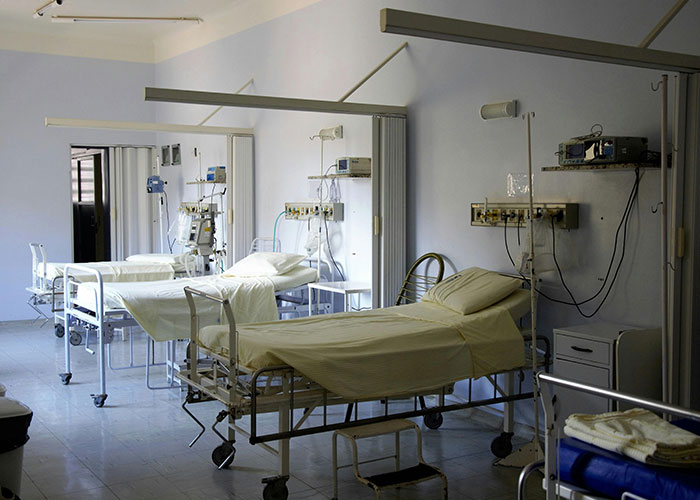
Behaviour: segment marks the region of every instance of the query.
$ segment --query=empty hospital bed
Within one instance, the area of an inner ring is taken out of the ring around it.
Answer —
[[[148,381],[152,347],[154,342],[168,342],[167,374],[169,386],[174,386],[174,340],[189,338],[190,318],[184,291],[185,286],[196,286],[213,295],[228,299],[235,304],[236,315],[244,322],[277,320],[278,315],[276,292],[292,289],[316,280],[316,269],[299,264],[305,258],[301,255],[256,253],[241,260],[223,274],[173,280],[142,282],[106,283],[98,270],[74,264],[67,265],[64,276],[65,302],[63,311],[65,324],[70,327],[71,334],[65,337],[65,371],[59,375],[65,385],[72,379],[70,364],[70,338],[77,334],[86,336],[86,349],[91,340],[96,346],[99,362],[100,392],[92,395],[95,406],[102,407],[106,399],[106,363],[115,329],[139,326],[148,334],[146,375],[148,388],[152,388]],[[222,311],[217,307],[211,307],[201,313],[212,322],[218,322]],[[72,276],[76,273],[89,273],[94,278],[90,281],[77,281]]]
[[[186,288],[192,315],[188,368],[175,375],[190,386],[182,407],[202,429],[190,446],[203,434],[205,427],[187,408],[187,404],[216,399],[225,406],[212,428],[223,441],[212,453],[212,459],[219,468],[229,465],[235,456],[235,433],[239,432],[279,458],[279,475],[265,480],[264,498],[286,498],[285,482],[289,474],[289,438],[394,419],[425,416],[433,413],[503,403],[532,397],[532,393],[523,389],[525,358],[525,340],[514,322],[529,311],[530,293],[519,289],[519,280],[509,279],[508,288],[484,300],[482,295],[489,295],[488,287],[477,281],[471,291],[485,291],[470,298],[458,297],[464,272],[449,278],[433,289],[448,293],[434,293],[422,302],[376,310],[336,314],[277,322],[237,325],[230,303],[201,291]],[[489,375],[495,382],[492,397],[455,403],[447,398],[457,381],[476,378]],[[397,398],[412,400],[412,409],[384,404],[384,414],[365,416],[358,410],[360,403]],[[224,308],[228,325],[205,325],[197,312],[210,301]],[[265,433],[257,421],[263,413],[278,413],[278,429]],[[348,405],[355,413],[329,412],[331,405]],[[420,398],[433,395],[437,404],[429,408],[420,404]],[[215,425],[228,420],[227,437],[217,430]],[[249,429],[242,428],[237,421],[245,415],[250,415]],[[214,361],[200,365],[201,356]],[[278,441],[277,449],[269,445],[272,441]],[[515,374],[521,374],[519,383],[515,383]]]
[[[560,498],[582,500],[604,500],[609,499],[652,500],[671,499],[686,500],[700,498],[700,475],[697,460],[693,467],[682,468],[648,464],[573,438],[561,436],[561,422],[557,422],[556,407],[552,402],[557,386],[603,397],[671,416],[672,424],[698,435],[700,441],[700,412],[594,386],[588,385],[543,373],[538,373],[537,379],[542,395],[542,401],[545,411],[545,461],[528,465],[520,475],[518,498],[524,500],[525,482],[534,470],[544,467],[543,487],[549,500]]]
[[[127,282],[165,280],[180,276],[190,275],[194,268],[194,256],[190,254],[139,254],[128,257],[126,261],[117,261],[82,263],[81,266],[99,271],[104,282]],[[63,337],[65,330],[62,322],[61,307],[63,292],[63,277],[67,263],[49,262],[43,244],[29,243],[32,256],[32,277],[31,286],[25,289],[31,293],[27,303],[38,313],[38,319],[43,318],[45,324],[50,319],[38,306],[51,305],[51,312],[55,314],[55,333],[58,338]],[[85,272],[79,272],[73,269],[73,277],[79,281],[94,281],[94,274]]]

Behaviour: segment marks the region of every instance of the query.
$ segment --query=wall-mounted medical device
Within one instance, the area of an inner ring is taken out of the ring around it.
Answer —
[[[171,149],[170,145],[163,145],[165,146],[161,146],[161,166],[170,166],[171,162]]]
[[[207,172],[206,181],[210,182],[225,183],[226,181],[226,175],[225,166],[214,166],[212,167],[208,167]]]
[[[214,218],[206,215],[202,216],[197,216],[192,218],[188,239],[186,245],[191,248],[196,249],[200,255],[205,256],[213,254],[214,238]]]
[[[643,154],[647,149],[648,139],[644,137],[624,137],[598,136],[579,139],[574,139],[560,143],[558,152],[559,164],[563,166],[568,165],[600,164],[613,163],[640,162]]]
[[[172,158],[171,165],[176,166],[180,165],[181,163],[181,147],[179,143],[178,144],[174,144],[171,146]]]
[[[216,215],[217,208],[217,204],[213,203],[191,202],[181,202],[179,209],[185,213],[191,215],[211,213]]]
[[[349,157],[343,157],[336,160],[336,173],[342,175],[350,175],[367,176],[371,174],[371,158]]]
[[[529,203],[514,203],[483,202],[471,204],[471,226],[501,227],[505,225],[515,227],[519,225],[524,227],[530,217]],[[533,203],[534,219],[539,219],[545,217],[553,218],[556,226],[562,229],[578,229],[579,203]]]
[[[344,203],[299,202],[285,202],[285,220],[307,220],[319,215],[319,207],[323,214],[325,219],[329,221],[342,221],[344,214]]]
[[[147,182],[147,193],[164,193],[164,187],[166,182],[162,180],[160,176],[154,175],[148,177]]]

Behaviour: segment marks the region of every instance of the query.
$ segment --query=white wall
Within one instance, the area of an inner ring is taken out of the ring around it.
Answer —
[[[163,87],[230,92],[254,75],[255,83],[247,93],[333,100],[338,98],[405,39],[410,46],[351,97],[350,101],[408,105],[408,261],[430,250],[447,255],[451,271],[474,265],[502,271],[512,270],[504,249],[503,230],[469,226],[469,203],[483,200],[506,201],[506,174],[526,171],[526,137],[523,119],[482,121],[477,113],[483,103],[517,99],[522,112],[536,112],[532,132],[536,200],[580,202],[580,229],[558,233],[557,249],[570,287],[579,301],[595,293],[607,269],[615,232],[635,177],[632,172],[582,173],[543,173],[539,167],[556,164],[555,152],[560,141],[587,133],[595,122],[603,124],[606,135],[649,136],[651,149],[659,150],[659,97],[649,86],[661,78],[658,72],[379,33],[379,8],[389,7],[631,45],[638,44],[670,6],[651,2],[588,2],[583,10],[579,1],[477,1],[361,0],[353,1],[327,0],[157,65],[156,84]],[[282,202],[306,194],[305,176],[317,171],[317,148],[305,137],[320,127],[344,123],[349,137],[369,133],[369,125],[310,114],[232,109],[224,109],[209,124],[256,127],[256,226],[258,235],[269,235]],[[659,291],[659,218],[649,209],[659,201],[659,172],[645,171],[630,222],[625,259],[613,292],[594,320],[583,319],[573,308],[540,300],[539,333],[551,336],[551,328],[595,321],[610,321],[642,326],[657,326],[660,320]],[[700,7],[691,4],[656,41],[652,47],[697,54],[700,44],[692,20],[700,18]],[[158,104],[157,116],[184,117],[191,121],[208,113],[210,107]],[[567,298],[557,279],[550,273],[541,286],[554,297]],[[299,236],[282,224],[283,247],[297,249]],[[508,232],[511,250],[518,253],[514,228]],[[361,142],[358,153],[347,147],[347,154],[363,154],[369,143]]]
[[[143,87],[152,83],[154,68],[151,64],[128,63],[5,51],[0,51],[0,167],[3,176],[0,182],[0,210],[2,214],[2,244],[0,248],[0,275],[3,279],[0,294],[0,321],[34,318],[33,312],[25,303],[29,295],[23,289],[30,284],[31,259],[28,242],[45,243],[49,258],[55,261],[69,261],[72,257],[72,229],[70,173],[70,145],[154,144],[154,134],[49,128],[44,127],[45,116],[111,120],[153,121],[153,105],[143,101]]]
[[[558,248],[571,289],[579,299],[595,292],[607,268],[614,233],[634,179],[633,173],[542,173],[539,167],[554,164],[558,142],[588,132],[593,123],[603,123],[605,134],[649,136],[651,149],[659,149],[658,97],[649,86],[661,77],[657,72],[408,37],[410,46],[349,100],[409,106],[408,235],[409,260],[429,250],[445,254],[455,270],[474,265],[505,271],[511,268],[504,249],[503,230],[469,226],[468,204],[488,196],[491,201],[506,200],[506,174],[526,171],[525,123],[519,119],[484,122],[478,116],[478,108],[484,103],[517,98],[521,112],[534,111],[533,140],[536,198],[543,201],[568,201],[581,203],[580,229],[559,235]],[[230,92],[253,75],[256,83],[245,92],[267,95],[336,99],[406,38],[378,32],[379,9],[384,6],[636,45],[664,12],[664,6],[629,1],[620,3],[592,2],[581,12],[578,2],[502,2],[442,0],[438,2],[365,0],[350,2],[327,0],[157,65],[156,86]],[[258,235],[269,235],[283,202],[308,198],[305,177],[318,171],[318,146],[306,137],[321,127],[343,123],[348,137],[343,154],[364,154],[369,148],[369,126],[362,119],[287,112],[224,109],[209,124],[254,127],[256,134],[256,226]],[[644,172],[638,203],[631,219],[625,259],[615,288],[596,319],[646,326],[659,323],[659,292],[649,284],[657,281],[659,219],[649,211],[658,200],[658,172]],[[587,322],[571,308],[540,301],[543,332],[551,332],[551,327]],[[158,104],[158,118],[190,123],[206,115],[211,108],[191,105]],[[674,37],[673,23],[655,44],[656,48],[696,51],[686,20],[679,17],[680,33]],[[281,225],[284,249],[296,250],[304,238],[287,223]],[[543,285],[553,296],[565,298],[563,290],[551,274]],[[514,229],[509,234],[511,250],[517,253]],[[355,137],[363,137],[356,146],[346,145]]]

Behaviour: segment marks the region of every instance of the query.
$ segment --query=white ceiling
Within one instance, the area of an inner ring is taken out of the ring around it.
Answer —
[[[319,0],[64,0],[62,5],[50,9],[39,19],[32,18],[35,11],[49,0],[0,0],[0,49],[19,50],[54,54],[115,59],[143,62],[156,62],[194,48],[313,3]],[[102,16],[199,17],[204,21],[200,24],[191,23],[51,23],[51,15]],[[192,39],[190,44],[183,43],[183,39]]]
[[[74,0],[64,0],[63,4],[48,10],[40,19],[33,18],[33,12],[48,0],[0,0],[0,30],[10,30],[15,32],[81,36],[102,38],[115,36],[132,38],[141,41],[151,41],[163,35],[173,33],[188,28],[187,23],[169,24],[125,24],[79,23],[71,24],[51,22],[51,15],[127,16],[170,17],[200,17],[206,21],[241,2],[241,0]]]

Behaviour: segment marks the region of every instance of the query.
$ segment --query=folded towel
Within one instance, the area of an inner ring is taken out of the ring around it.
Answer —
[[[667,422],[648,410],[636,408],[627,411],[605,413],[598,415],[572,414],[566,420],[564,430],[565,434],[596,446],[625,455],[642,462],[657,465],[688,467],[700,467],[700,436],[679,428]]]

